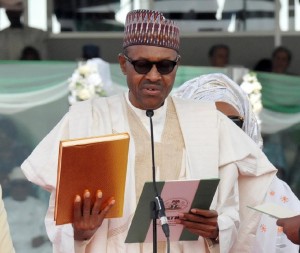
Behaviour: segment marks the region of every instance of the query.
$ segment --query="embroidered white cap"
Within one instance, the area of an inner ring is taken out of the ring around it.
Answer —
[[[128,13],[126,19],[124,33],[123,47],[124,49],[130,46],[135,45],[146,45],[164,47],[173,49],[179,51],[180,38],[179,37],[179,28],[174,21],[166,19],[162,13],[158,11],[140,9],[142,10],[134,10]]]

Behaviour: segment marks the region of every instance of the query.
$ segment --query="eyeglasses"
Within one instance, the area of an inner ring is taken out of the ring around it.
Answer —
[[[241,128],[242,128],[244,122],[244,118],[240,116],[234,116],[231,115],[227,116],[227,117],[232,120],[235,124]]]
[[[135,70],[138,74],[147,74],[152,69],[153,65],[155,65],[157,69],[158,72],[162,75],[166,75],[172,72],[174,68],[177,64],[180,58],[180,55],[177,55],[176,59],[174,61],[170,60],[163,60],[155,62],[153,62],[146,60],[133,60],[127,56],[128,55],[123,54],[124,58],[133,65],[133,66]]]

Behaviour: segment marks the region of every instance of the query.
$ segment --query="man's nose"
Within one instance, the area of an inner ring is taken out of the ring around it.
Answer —
[[[160,79],[161,79],[161,74],[159,73],[155,64],[153,64],[152,68],[150,70],[146,75],[146,78],[152,81],[156,81]]]

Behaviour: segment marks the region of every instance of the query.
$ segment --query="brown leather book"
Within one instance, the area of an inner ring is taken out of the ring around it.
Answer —
[[[77,193],[83,197],[83,193],[87,188],[91,193],[93,203],[94,201],[96,192],[99,188],[103,194],[103,204],[113,196],[116,202],[109,212],[107,218],[112,218],[121,217],[123,213],[124,197],[129,145],[129,133],[121,133],[80,139],[62,140],[60,144],[58,164],[57,185],[54,219],[57,225],[59,225],[73,222],[73,215],[74,199]]]

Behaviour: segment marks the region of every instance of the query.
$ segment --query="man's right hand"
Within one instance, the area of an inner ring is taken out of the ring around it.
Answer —
[[[99,189],[96,194],[96,199],[94,205],[92,205],[91,200],[91,195],[87,189],[84,193],[84,198],[82,202],[80,195],[76,195],[74,202],[74,219],[73,223],[74,235],[74,239],[80,241],[87,240],[91,239],[97,230],[101,225],[108,212],[115,202],[114,198],[109,199],[108,204],[101,211],[102,197],[102,193]]]

